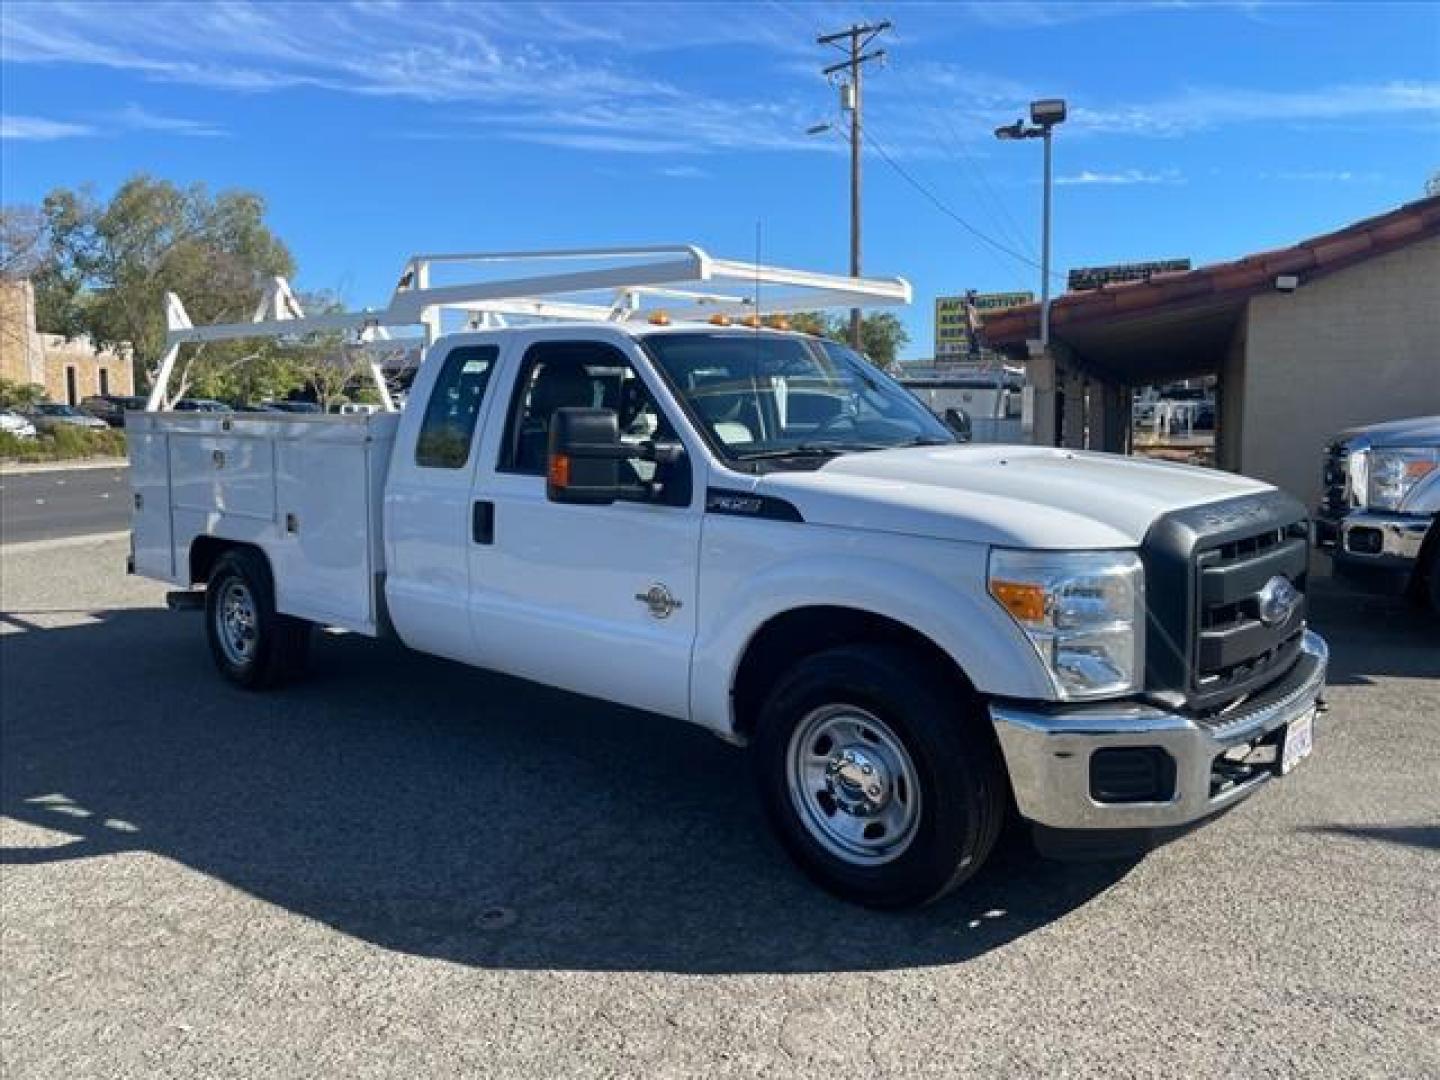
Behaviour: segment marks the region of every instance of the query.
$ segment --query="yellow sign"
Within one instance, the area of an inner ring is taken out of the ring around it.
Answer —
[[[1030,292],[1006,292],[937,297],[935,303],[935,358],[959,358],[973,353],[971,335],[978,325],[973,327],[970,309],[973,305],[975,319],[983,319],[984,314],[1033,302],[1035,296]]]

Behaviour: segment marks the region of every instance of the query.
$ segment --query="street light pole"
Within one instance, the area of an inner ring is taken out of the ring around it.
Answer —
[[[1048,350],[1050,339],[1050,282],[1051,226],[1052,158],[1052,124],[1043,127],[1044,163],[1042,232],[1042,264],[1040,340],[1043,348]]]
[[[1023,120],[997,128],[994,135],[1004,141],[1037,138],[1041,138],[1044,144],[1042,226],[1040,342],[1043,349],[1048,350],[1050,342],[1050,282],[1052,195],[1052,140],[1054,127],[1066,119],[1067,109],[1066,102],[1058,98],[1033,101],[1030,106],[1031,126],[1027,127]]]

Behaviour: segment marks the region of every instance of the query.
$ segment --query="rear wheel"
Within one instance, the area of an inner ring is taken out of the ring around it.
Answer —
[[[793,858],[819,884],[840,896],[873,907],[903,907],[935,900],[973,875],[991,852],[1006,815],[1006,790],[997,752],[974,709],[934,667],[897,647],[867,645],[834,648],[802,660],[775,687],[761,711],[753,750],[760,790],[774,829]]]
[[[216,562],[207,583],[206,602],[207,635],[216,666],[226,678],[245,689],[262,689],[276,686],[300,674],[308,658],[311,626],[306,622],[275,611],[273,583],[266,561],[257,553],[245,548],[225,552]]]

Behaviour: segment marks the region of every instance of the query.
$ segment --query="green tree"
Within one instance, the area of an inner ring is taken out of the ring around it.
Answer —
[[[46,224],[47,256],[35,273],[37,320],[42,329],[72,336],[85,332],[98,346],[131,347],[138,382],[149,382],[164,351],[165,328],[163,297],[168,290],[178,294],[195,324],[249,319],[270,277],[294,275],[293,256],[265,222],[265,204],[259,195],[241,189],[213,194],[203,185],[179,186],[141,174],[125,181],[108,202],[99,201],[90,190],[54,189],[40,207]],[[188,346],[179,382],[195,386],[212,380],[210,368],[223,370],[254,349],[246,342]]]
[[[862,315],[861,325],[862,351],[871,362],[885,371],[896,365],[899,352],[909,341],[909,335],[904,326],[894,314],[882,311]],[[787,316],[792,328],[847,344],[850,340],[850,326],[848,313],[832,315],[822,312],[798,312]]]

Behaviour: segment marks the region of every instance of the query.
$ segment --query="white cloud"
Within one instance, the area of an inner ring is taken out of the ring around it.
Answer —
[[[705,170],[693,165],[676,165],[660,168],[660,175],[674,179],[699,179],[708,177],[710,174]]]
[[[152,112],[135,103],[130,103],[123,109],[93,116],[84,121],[64,120],[12,115],[0,116],[0,140],[50,141],[73,138],[109,136],[128,131],[149,131],[184,136],[216,136],[224,134],[223,129],[211,122],[164,115]]]
[[[208,121],[157,114],[133,102],[106,117],[117,126],[126,130],[159,132],[187,136],[212,137],[225,134],[224,129]]]
[[[1131,168],[1114,171],[1101,171],[1083,170],[1075,174],[1057,176],[1054,181],[1056,185],[1067,185],[1084,186],[1088,185],[1115,186],[1154,184],[1175,184],[1184,182],[1182,175],[1175,168],[1152,172]]]
[[[826,54],[814,41],[815,31],[846,20],[854,12],[777,0],[751,6],[727,4],[544,4],[406,4],[372,0],[319,4],[235,0],[222,4],[110,4],[71,1],[48,4],[0,3],[0,57],[4,64],[89,65],[149,79],[239,93],[276,93],[303,87],[344,95],[412,101],[427,106],[418,137],[464,137],[472,125],[493,137],[613,153],[698,153],[741,150],[844,150],[838,139],[805,138],[804,129],[837,107],[816,73]],[[979,21],[1043,35],[1046,26],[1143,9],[1168,10],[1184,4],[1018,4],[912,7],[889,41],[893,62],[867,83],[870,125],[896,158],[965,157],[971,168],[995,125],[1020,115],[1038,87],[976,67],[916,58],[915,43],[955,34]],[[1071,87],[1044,85],[1037,90],[1067,94],[1073,103],[1065,135],[1173,136],[1227,125],[1256,123],[1397,125],[1440,118],[1440,82],[1396,81],[1280,91],[1204,86],[1141,101],[1086,100]],[[726,49],[740,66],[733,91],[693,82],[682,60],[690,51]],[[136,111],[130,129],[199,135],[219,133],[216,124]]]
[[[91,135],[95,130],[86,124],[37,117],[8,115],[0,116],[0,140],[33,141],[50,141]]]
[[[1383,180],[1383,174],[1377,171],[1367,170],[1346,170],[1302,169],[1260,173],[1260,179],[1282,182],[1315,183],[1375,183]]]
[[[1294,91],[1257,90],[1237,88],[1198,88],[1152,102],[1103,106],[1078,105],[1070,110],[1069,132],[1174,137],[1229,124],[1267,123],[1274,124],[1343,120],[1366,116],[1390,120],[1402,116],[1428,116],[1440,119],[1440,82],[1392,81],[1379,84],[1348,84]]]

